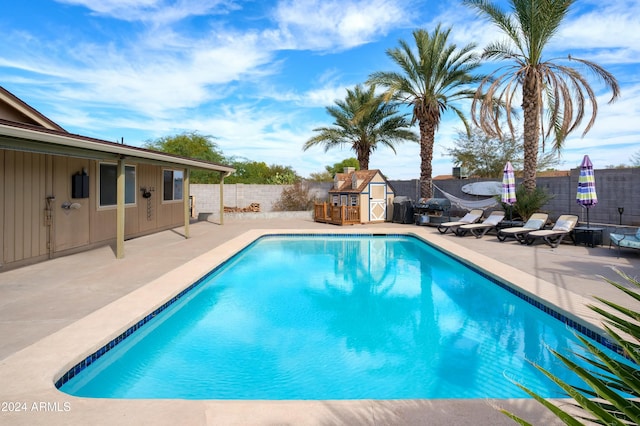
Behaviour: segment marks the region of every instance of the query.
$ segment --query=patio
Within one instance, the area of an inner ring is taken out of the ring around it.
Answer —
[[[411,232],[514,282],[533,294],[560,306],[565,310],[592,323],[599,323],[583,305],[592,302],[591,295],[602,296],[629,306],[629,300],[611,289],[598,275],[618,279],[609,266],[614,266],[634,276],[640,263],[640,257],[634,250],[616,258],[616,250],[564,243],[554,250],[546,245],[524,246],[514,242],[500,243],[493,234],[480,239],[440,235],[435,228],[391,223],[338,227],[306,220],[272,220],[229,221],[223,226],[208,222],[193,223],[190,228],[191,238],[185,241],[180,228],[125,242],[126,258],[116,259],[112,248],[106,247],[0,273],[0,378],[3,383],[0,400],[7,402],[25,402],[27,412],[0,412],[0,423],[21,424],[202,424],[206,423],[227,424],[424,424],[428,418],[428,424],[514,424],[483,400],[395,401],[201,401],[98,400],[75,398],[56,391],[52,384],[56,371],[48,377],[39,373],[40,365],[60,365],[60,356],[73,366],[70,354],[87,349],[69,348],[80,327],[88,336],[77,341],[93,345],[101,342],[128,320],[113,314],[115,307],[127,314],[147,311],[153,297],[160,298],[176,289],[175,279],[210,268],[265,231],[349,233]],[[533,400],[505,400],[496,402],[536,423],[552,424],[555,420]],[[44,410],[33,410],[33,402],[45,403]]]

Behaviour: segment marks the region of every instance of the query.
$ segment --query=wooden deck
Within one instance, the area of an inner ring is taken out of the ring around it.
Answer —
[[[347,225],[360,224],[360,206],[336,206],[326,203],[314,204],[314,221],[338,225]]]

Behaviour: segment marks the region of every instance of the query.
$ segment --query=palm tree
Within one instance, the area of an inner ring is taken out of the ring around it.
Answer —
[[[409,130],[410,124],[404,115],[399,115],[396,106],[385,101],[382,95],[375,94],[375,85],[372,85],[365,91],[361,85],[357,85],[353,90],[347,89],[347,95],[345,100],[337,100],[334,106],[326,107],[327,112],[335,119],[333,127],[323,127],[314,129],[318,134],[307,141],[303,147],[305,151],[316,145],[324,145],[325,152],[331,148],[343,145],[350,145],[357,157],[361,170],[368,170],[370,155],[380,144],[390,147],[395,154],[394,144],[405,141],[418,141],[417,135]]]
[[[487,76],[480,85],[472,106],[472,118],[487,134],[501,136],[497,125],[501,112],[493,108],[491,99],[497,98],[503,101],[506,107],[508,124],[513,132],[512,118],[509,113],[513,101],[518,98],[518,88],[522,89],[521,94],[524,124],[524,175],[523,184],[529,193],[535,189],[538,149],[541,136],[544,150],[546,137],[554,136],[553,151],[560,151],[567,135],[577,128],[585,115],[585,104],[591,104],[591,117],[583,133],[583,137],[594,124],[598,109],[596,95],[584,76],[575,68],[558,62],[556,58],[548,60],[543,59],[544,50],[555,35],[575,0],[509,0],[511,13],[506,13],[487,0],[463,0],[465,4],[478,10],[479,14],[486,17],[507,35],[506,41],[492,43],[483,50],[482,59],[511,61],[510,65],[501,66]],[[568,55],[567,60],[579,63],[600,78],[613,93],[610,103],[619,97],[619,86],[614,76],[595,63]],[[544,123],[543,114],[547,114],[549,120]]]
[[[401,72],[374,72],[367,81],[387,88],[387,96],[410,106],[413,111],[412,124],[418,122],[420,131],[421,181],[421,197],[431,197],[433,192],[432,187],[432,163],[435,135],[441,120],[441,115],[448,110],[455,112],[469,130],[469,126],[462,111],[455,106],[456,101],[473,98],[476,89],[469,86],[481,81],[483,76],[471,74],[479,65],[479,56],[472,52],[476,45],[471,43],[458,50],[455,44],[448,43],[448,39],[451,29],[442,29],[440,25],[431,33],[421,29],[413,32],[417,52],[415,53],[407,42],[400,40],[400,47],[387,50],[387,55],[401,68]]]

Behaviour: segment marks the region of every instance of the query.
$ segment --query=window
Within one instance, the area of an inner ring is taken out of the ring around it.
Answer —
[[[179,170],[163,170],[163,201],[175,201],[183,199],[183,171]]]
[[[115,206],[117,203],[117,164],[101,163],[99,165],[99,207]],[[136,171],[135,166],[125,166],[125,204],[136,204]]]
[[[350,206],[357,206],[358,204],[358,196],[356,195],[351,195],[350,198]]]

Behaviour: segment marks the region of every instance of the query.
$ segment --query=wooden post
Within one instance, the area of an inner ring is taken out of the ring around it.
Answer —
[[[224,225],[224,183],[225,173],[221,172],[220,173],[220,186],[219,190],[220,206],[220,215],[219,219],[220,225]]]
[[[124,248],[125,226],[125,163],[124,158],[120,157],[118,161],[117,168],[117,175],[116,190],[117,194],[116,233],[116,258],[119,259],[124,258]]]
[[[190,221],[190,210],[189,212],[190,205],[189,188],[190,174],[190,169],[185,167],[184,172],[183,181],[183,196],[184,218],[185,222],[184,227],[184,235],[187,240],[190,236],[190,227],[189,229]]]

